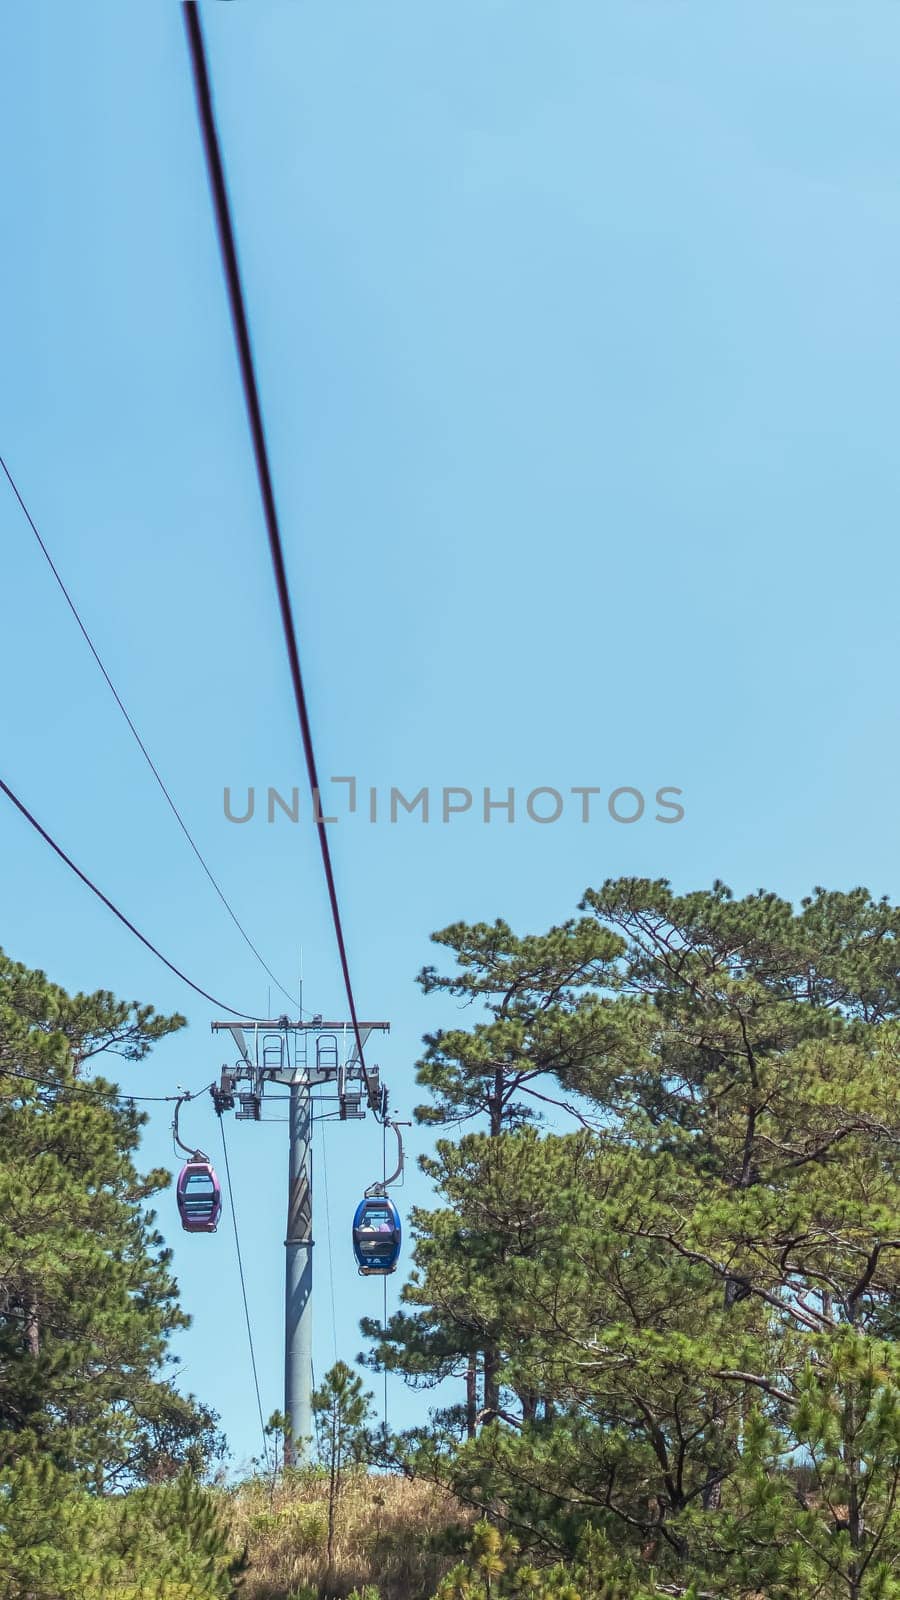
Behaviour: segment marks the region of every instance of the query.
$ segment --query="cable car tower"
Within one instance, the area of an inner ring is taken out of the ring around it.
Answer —
[[[236,1109],[236,1120],[259,1121],[265,1097],[272,1084],[289,1087],[289,1175],[286,1237],[284,1410],[288,1423],[285,1434],[285,1459],[288,1464],[296,1458],[298,1444],[312,1436],[312,1365],[313,1209],[312,1138],[313,1104],[336,1100],[339,1121],[363,1119],[369,1110],[385,1118],[388,1098],[377,1066],[362,1065],[352,1023],[324,1021],[320,1014],[307,1021],[290,1021],[286,1015],[269,1021],[213,1021],[212,1033],[229,1032],[238,1052],[234,1066],[223,1066],[220,1081],[211,1091],[217,1114]],[[371,1032],[389,1032],[389,1022],[360,1022],[359,1033],[363,1050]]]

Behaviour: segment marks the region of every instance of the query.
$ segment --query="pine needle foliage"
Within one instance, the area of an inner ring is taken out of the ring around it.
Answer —
[[[895,1095],[900,1051],[900,911],[864,891],[816,891],[797,909],[765,890],[736,901],[723,885],[680,897],[664,882],[621,878],[585,895],[581,917],[538,937],[516,937],[506,924],[453,925],[436,939],[456,960],[456,971],[422,973],[425,991],[472,1003],[470,1026],[429,1035],[419,1074],[433,1099],[422,1120],[485,1126],[442,1141],[423,1165],[435,1186],[436,1206],[413,1213],[413,1269],[386,1332],[367,1324],[374,1356],[422,1388],[448,1377],[467,1378],[467,1399],[394,1443],[396,1461],[450,1488],[542,1570],[554,1561],[571,1571],[586,1538],[600,1534],[611,1557],[602,1581],[642,1586],[652,1593],[897,1600],[900,1565],[897,1332],[900,1261],[900,1116]],[[538,1112],[549,1101],[573,1112],[574,1131],[542,1133]],[[464,1585],[508,1582],[489,1565],[457,1576]],[[482,1406],[471,1408],[472,1363],[482,1365]]]
[[[129,1600],[135,1595],[212,1600],[229,1595],[239,1566],[213,1501],[196,1480],[221,1448],[213,1413],[177,1390],[167,1373],[169,1335],[189,1322],[180,1308],[167,1250],[148,1202],[171,1181],[167,1171],[140,1173],[135,1163],[143,1118],[96,1069],[104,1053],[137,1061],[183,1024],[183,1018],[158,1016],[150,1006],[119,1002],[107,991],[69,996],[57,984],[0,954],[0,1600]]]

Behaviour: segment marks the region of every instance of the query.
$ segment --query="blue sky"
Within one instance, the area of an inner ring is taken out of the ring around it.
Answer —
[[[597,785],[603,795],[588,826],[571,800],[559,822],[370,822],[344,816],[331,838],[360,1010],[394,1025],[378,1054],[398,1112],[410,1112],[420,1035],[456,1016],[413,984],[436,927],[499,915],[530,931],[571,914],[585,887],[617,873],[664,875],[685,889],[722,877],[740,893],[764,885],[796,899],[817,883],[899,895],[896,645],[900,228],[900,13],[885,5],[473,1],[442,7],[236,2],[203,9],[320,767],[377,788],[514,787]],[[227,823],[221,792],[302,784],[301,759],[206,185],[178,6],[33,3],[6,18],[0,144],[6,225],[0,272],[0,446],[135,720],[218,876],[269,961],[292,987],[302,944],[307,1006],[343,1011],[339,975],[311,824]],[[204,879],[130,741],[12,497],[0,483],[2,773],[83,867],[198,982],[237,1007],[264,1008],[267,985]],[[0,814],[2,947],[71,988],[105,988],[187,1014],[191,1027],[120,1081],[147,1094],[207,1083],[226,1057],[209,1033],[210,1011],[135,944],[8,809]],[[158,1206],[194,1327],[177,1341],[188,1384],[220,1410],[238,1462],[259,1445],[231,1237],[182,1237],[168,1194]],[[229,1137],[267,1412],[280,1404],[285,1127],[230,1124]],[[332,1329],[323,1210],[319,1209],[316,1369],[359,1349],[358,1319],[381,1303],[350,1260],[348,1226],[360,1188],[380,1167],[380,1135],[373,1124],[326,1131],[337,1319]],[[616,824],[602,801],[623,784],[648,797],[640,823]],[[686,817],[674,827],[653,821],[658,786],[682,788]],[[145,1132],[146,1164],[172,1159],[164,1107]],[[191,1139],[218,1149],[211,1108],[184,1118]],[[392,1384],[392,1421],[413,1421],[421,1403]],[[403,1204],[427,1195],[413,1175]]]

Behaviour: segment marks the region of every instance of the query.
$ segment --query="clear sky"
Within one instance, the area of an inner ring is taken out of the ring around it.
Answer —
[[[379,820],[344,815],[331,834],[360,1011],[393,1021],[379,1059],[400,1114],[415,1103],[413,1068],[423,1031],[458,1020],[453,1005],[421,998],[414,981],[436,927],[499,915],[534,931],[572,914],[585,887],[621,873],[668,876],[682,890],[723,878],[739,893],[764,885],[796,899],[819,883],[900,895],[897,645],[898,379],[900,368],[900,12],[886,3],[721,5],[718,0],[458,0],[452,5],[216,1],[203,10],[321,771],[379,790],[457,787],[564,791],[560,821]],[[302,944],[307,1007],[344,1010],[312,825],[225,820],[222,790],[302,785],[301,759],[194,111],[179,6],[38,0],[5,16],[0,101],[4,242],[0,263],[0,445],[121,692],[210,862],[267,958],[292,988]],[[265,1009],[266,986],[156,792],[6,486],[0,483],[2,773],[88,872],[198,982],[237,1008]],[[188,1015],[191,1027],[120,1081],[147,1094],[208,1083],[226,1057],[207,1029],[212,1014],[117,926],[8,808],[0,813],[2,947],[70,988],[104,988]],[[186,1383],[220,1410],[238,1462],[259,1447],[231,1236],[183,1237],[169,1192],[158,1206],[193,1327],[177,1341]],[[228,1124],[267,1414],[280,1403],[286,1128]],[[324,1206],[318,1206],[316,1371],[359,1350],[358,1318],[380,1307],[380,1289],[356,1277],[347,1230],[359,1192],[380,1170],[380,1132],[371,1122],[326,1132],[337,1319],[332,1328]],[[646,814],[630,826],[609,817],[605,796],[625,785],[646,795]],[[173,1160],[165,1106],[146,1129],[144,1163]],[[207,1103],[185,1116],[186,1135],[217,1153],[219,1134]],[[659,786],[683,789],[684,821],[654,821]],[[421,1402],[392,1384],[391,1421],[413,1421]],[[574,785],[601,789],[586,825]],[[403,1204],[428,1193],[413,1175]]]

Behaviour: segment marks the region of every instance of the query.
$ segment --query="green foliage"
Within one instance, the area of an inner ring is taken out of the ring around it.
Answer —
[[[371,1413],[371,1393],[363,1390],[361,1379],[340,1359],[325,1375],[322,1385],[312,1393],[312,1407],[317,1426],[319,1454],[329,1473],[327,1548],[328,1567],[331,1572],[334,1546],[336,1505],[341,1489],[342,1473],[347,1462],[361,1459],[368,1446],[366,1425]]]
[[[900,1549],[900,1352],[850,1328],[817,1340],[810,1361],[796,1382],[797,1402],[790,1417],[774,1415],[757,1404],[748,1417],[730,1493],[711,1550],[717,1594],[763,1585],[773,1600],[785,1600],[799,1592],[828,1597],[854,1596],[854,1600],[896,1600],[900,1587],[896,1571]],[[789,1466],[800,1458],[803,1462],[802,1474]]]
[[[504,924],[453,927],[437,937],[458,959],[455,975],[422,974],[424,989],[474,1003],[471,1029],[431,1035],[419,1076],[436,1098],[424,1121],[486,1115],[488,1131],[441,1142],[423,1166],[436,1185],[437,1207],[413,1213],[413,1270],[387,1331],[363,1324],[377,1344],[372,1355],[422,1387],[447,1376],[467,1377],[467,1405],[440,1413],[395,1446],[407,1468],[446,1484],[512,1535],[540,1571],[563,1557],[559,1583],[570,1583],[586,1537],[603,1540],[602,1572],[591,1583],[638,1591],[749,1596],[895,1597],[900,1550],[896,1343],[900,1241],[900,1124],[895,1089],[900,1051],[900,912],[864,892],[816,893],[798,910],[764,891],[736,902],[723,887],[679,897],[664,883],[620,879],[584,896],[584,917],[540,938],[517,939]],[[452,1576],[442,1597],[509,1593],[519,1559],[493,1527],[486,1547]],[[540,1137],[520,1096],[566,1102],[581,1122],[577,1132]],[[472,1406],[474,1365],[481,1364],[484,1404]]]
[[[340,1359],[324,1376],[322,1384],[312,1392],[312,1408],[317,1427],[319,1456],[329,1471],[334,1467],[339,1471],[348,1461],[361,1459],[365,1448],[367,1422],[371,1414],[372,1393],[363,1390],[362,1380]]]
[[[229,1600],[242,1563],[229,1554],[227,1533],[211,1492],[202,1489],[187,1476],[127,1495],[99,1499],[45,1458],[23,1461],[0,1474],[0,1600],[127,1600],[139,1596],[155,1600]]]
[[[267,1443],[266,1453],[254,1458],[253,1465],[256,1471],[275,1480],[279,1472],[287,1470],[285,1463],[285,1444],[288,1437],[289,1419],[285,1413],[278,1410],[272,1412],[264,1428],[264,1433]]]
[[[434,1600],[641,1600],[647,1591],[636,1588],[632,1572],[617,1576],[609,1572],[609,1553],[602,1539],[587,1538],[574,1563],[538,1566],[520,1557],[519,1542],[483,1519],[474,1528],[466,1558],[447,1575],[438,1588]]]
[[[280,1541],[288,1540],[294,1552],[306,1553],[327,1549],[328,1521],[327,1516],[320,1507],[299,1502],[287,1509],[259,1511],[249,1519],[248,1532],[257,1541],[273,1535]]]
[[[210,1600],[231,1595],[236,1568],[213,1499],[194,1481],[219,1446],[214,1416],[164,1377],[169,1334],[189,1321],[179,1308],[169,1255],[146,1203],[170,1181],[164,1170],[141,1175],[134,1164],[143,1121],[132,1106],[118,1104],[111,1082],[82,1074],[104,1051],[140,1061],[156,1042],[183,1025],[182,1017],[157,1017],[151,1007],[119,1003],[108,992],[70,997],[48,978],[0,956],[0,1600],[131,1600],[132,1595]]]
[[[184,1463],[199,1471],[216,1446],[215,1418],[162,1376],[169,1334],[189,1321],[179,1307],[169,1256],[146,1203],[171,1180],[164,1170],[141,1176],[133,1163],[145,1117],[114,1100],[113,1085],[101,1078],[83,1079],[84,1065],[107,1050],[140,1060],[156,1041],[183,1025],[182,1017],[156,1017],[151,1008],[119,1003],[106,993],[69,997],[57,985],[0,955],[0,1462],[12,1463],[31,1451],[50,1452],[58,1467],[87,1471],[108,1489],[125,1482],[152,1481],[178,1472]]]
[[[435,942],[453,950],[460,971],[452,976],[440,976],[434,967],[424,968],[418,979],[425,993],[440,993],[478,1005],[489,1020],[476,1022],[471,1029],[442,1030],[426,1037],[426,1053],[418,1065],[417,1080],[431,1091],[435,1102],[417,1107],[416,1118],[424,1122],[458,1122],[482,1113],[488,1116],[492,1134],[532,1118],[540,1095],[534,1081],[546,1075],[566,1081],[615,1048],[626,1048],[619,1016],[595,990],[617,984],[615,963],[624,948],[621,940],[588,918],[553,928],[544,936],[516,937],[506,923],[455,925],[434,936]]]

